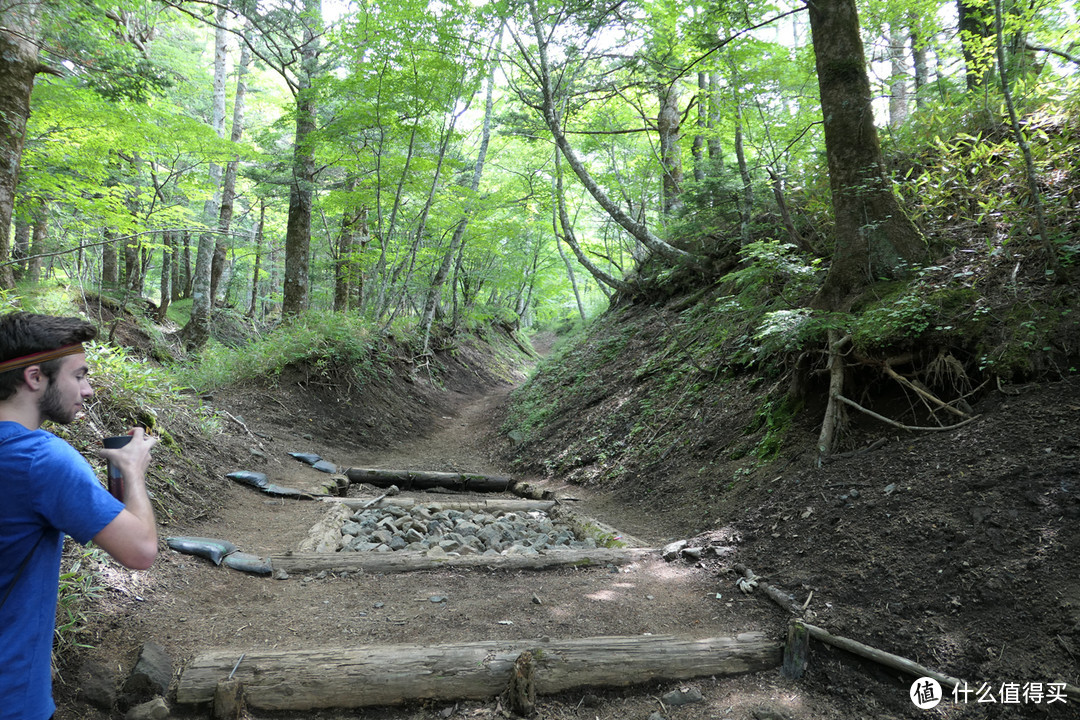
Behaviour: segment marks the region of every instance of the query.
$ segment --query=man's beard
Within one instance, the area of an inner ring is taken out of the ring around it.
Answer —
[[[43,395],[39,401],[39,411],[43,420],[48,420],[60,424],[69,424],[75,420],[77,411],[63,402],[56,384],[50,379]]]

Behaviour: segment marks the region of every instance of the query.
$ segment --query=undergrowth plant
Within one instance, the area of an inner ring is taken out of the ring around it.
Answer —
[[[349,366],[361,377],[373,369],[372,354],[377,334],[366,319],[325,312],[310,312],[281,325],[265,336],[255,339],[241,348],[231,348],[215,343],[209,344],[200,354],[196,363],[175,367],[173,371],[179,383],[203,392],[245,380],[277,377],[288,365],[303,362],[313,371],[328,373],[336,367]]]
[[[102,581],[96,567],[100,566],[103,553],[100,549],[79,547],[75,556],[62,572],[59,578],[57,612],[55,628],[54,659],[77,648],[92,647],[81,640],[81,632],[94,615],[94,607],[104,592]]]

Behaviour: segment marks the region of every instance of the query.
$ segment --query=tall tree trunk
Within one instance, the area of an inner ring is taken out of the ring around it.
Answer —
[[[26,277],[31,283],[36,284],[41,280],[42,260],[41,256],[45,253],[45,245],[48,235],[48,211],[46,203],[40,199],[36,199],[34,204],[33,219],[33,228],[26,269]]]
[[[993,37],[988,16],[982,3],[974,3],[969,0],[957,0],[958,30],[966,69],[965,74],[968,89],[972,90],[982,85],[986,74],[992,67]]]
[[[555,172],[552,180],[554,197],[558,220],[558,224],[554,229],[557,240],[561,238],[570,248],[581,265],[597,280],[601,287],[607,286],[622,292],[630,292],[630,285],[606,272],[600,268],[585,255],[576,239],[571,220],[567,211],[562,179],[561,156],[560,151],[555,149]]]
[[[890,37],[889,50],[890,74],[889,124],[894,130],[902,127],[906,121],[909,109],[908,97],[907,74],[904,65],[904,35],[902,26],[898,21],[890,24]]]
[[[698,182],[704,181],[706,175],[705,168],[705,136],[708,124],[708,116],[709,96],[706,72],[698,71],[697,76],[697,109],[696,132],[692,143],[693,171],[694,179]]]
[[[673,84],[660,88],[659,99],[660,106],[657,118],[657,124],[660,158],[662,169],[662,211],[665,216],[674,215],[684,206],[681,197],[681,187],[683,180],[683,174],[679,143],[681,131],[681,115],[679,107],[678,85]]]
[[[222,187],[218,226],[219,234],[216,242],[212,260],[210,282],[210,297],[212,305],[219,300],[219,287],[226,262],[229,232],[234,212],[238,159],[234,158],[226,166]],[[243,136],[245,117],[245,106],[247,87],[247,76],[251,59],[251,52],[245,37],[250,33],[250,25],[244,29],[245,36],[240,43],[240,56],[237,68],[237,84],[234,99],[234,105],[230,140],[234,143],[239,143]]]
[[[257,229],[255,235],[255,241],[256,247],[254,265],[252,275],[250,304],[247,313],[247,317],[255,317],[257,312],[257,307],[259,295],[260,267],[262,256],[264,224],[265,218],[265,201],[260,198],[260,212]]]
[[[361,214],[366,215],[366,207],[359,211],[347,206],[342,213],[335,268],[334,312],[346,312],[349,308],[353,283],[356,277],[355,271],[356,263],[356,226],[359,222]],[[357,183],[357,176],[349,176],[346,189],[350,196],[354,193]]]
[[[568,276],[570,280],[577,307],[582,321],[586,320],[586,314],[583,305],[581,294],[572,265],[563,249],[557,226],[555,236],[558,253],[566,268]]]
[[[106,227],[103,231],[102,258],[102,273],[101,282],[102,286],[109,286],[114,287],[118,286],[120,277],[116,244],[111,230]]]
[[[7,263],[11,256],[10,232],[19,172],[25,139],[26,126],[30,111],[30,99],[36,73],[43,69],[39,62],[39,45],[37,41],[42,3],[32,2],[6,4],[0,14],[0,116],[3,120],[0,124],[0,289],[10,289],[14,287],[13,265]]]
[[[920,260],[926,252],[921,235],[899,205],[885,171],[871,104],[871,94],[854,0],[813,0],[808,7],[821,100],[835,225],[835,247],[831,267],[813,305],[826,309],[840,309],[849,296],[881,276],[892,276],[903,262]]]
[[[12,266],[12,270],[15,280],[21,280],[25,275],[27,268],[27,259],[30,254],[30,244],[32,228],[32,222],[30,218],[24,217],[25,213],[21,212],[16,214],[14,226],[15,230],[12,257],[15,262]]]
[[[210,322],[212,309],[211,280],[212,261],[216,242],[212,232],[200,233],[191,288],[192,304],[190,318],[182,333],[185,344],[189,349],[203,348],[210,336]],[[215,41],[215,53],[212,110],[212,125],[218,137],[224,137],[227,40],[227,31],[225,27],[225,6],[218,8]],[[220,211],[218,192],[221,184],[222,170],[216,163],[210,163],[209,172],[213,194],[205,201],[203,215],[205,224],[211,227],[217,224]]]
[[[191,297],[193,276],[191,258],[190,231],[184,229],[183,234],[183,262],[182,295],[185,299]]]
[[[721,121],[720,82],[718,73],[710,73],[709,80],[709,102],[708,125],[710,132],[707,145],[708,149],[708,155],[712,165],[718,168],[722,165],[723,158],[722,147],[718,130]]]
[[[929,71],[926,53],[926,48],[922,40],[921,23],[917,14],[911,12],[909,16],[910,32],[910,41],[914,74],[914,91],[916,108],[922,109],[926,103],[923,88],[929,83]]]
[[[735,123],[734,146],[742,184],[742,193],[739,204],[740,224],[740,239],[743,248],[751,242],[751,225],[754,203],[753,185],[746,158],[743,140],[743,127],[741,105],[736,93],[735,102]]]
[[[173,274],[175,249],[177,245],[176,231],[165,231],[162,235],[162,262],[160,274],[160,301],[157,314],[157,323],[163,323],[166,319],[173,294]]]
[[[316,75],[319,50],[319,39],[315,28],[321,26],[321,9],[319,0],[304,0],[303,5],[305,18],[302,44],[300,50],[300,65],[295,91],[296,121],[288,217],[286,232],[285,269],[282,314],[294,317],[307,309],[309,300],[309,282],[311,219],[314,192],[315,168],[316,97],[313,82]]]
[[[494,78],[498,63],[491,59],[490,73],[487,78],[485,109],[481,132],[481,140],[472,178],[469,187],[471,194],[461,219],[454,233],[450,244],[430,285],[429,291],[421,321],[423,336],[422,354],[427,355],[430,350],[430,335],[437,308],[441,300],[442,289],[454,260],[457,256],[474,209],[475,197],[479,190],[490,140],[493,105],[493,94]],[[497,58],[502,44],[498,41],[493,57]],[[502,34],[502,27],[500,27],[499,38]],[[451,286],[452,293],[457,289]]]
[[[670,264],[684,261],[697,264],[697,259],[694,255],[671,245],[657,236],[642,222],[634,218],[617,205],[597,183],[587,170],[564,134],[555,109],[555,96],[548,57],[548,35],[543,28],[535,0],[530,0],[529,7],[537,44],[537,70],[541,93],[543,118],[558,147],[574,172],[587,190],[608,215],[636,240]],[[523,54],[531,54],[516,35],[515,40]]]

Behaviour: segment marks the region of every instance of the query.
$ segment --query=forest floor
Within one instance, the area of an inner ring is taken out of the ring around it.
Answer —
[[[794,466],[775,480],[776,492],[697,539],[733,548],[733,554],[696,562],[652,558],[617,570],[601,567],[512,572],[444,569],[391,575],[323,574],[279,579],[245,574],[166,549],[148,572],[115,571],[88,649],[78,654],[57,680],[58,720],[113,718],[79,701],[79,676],[90,661],[127,672],[144,641],[164,646],[179,669],[196,655],[209,650],[303,649],[401,643],[434,644],[485,640],[566,639],[610,635],[669,634],[701,638],[760,631],[782,640],[789,616],[758,593],[745,596],[734,587],[731,563],[742,562],[808,602],[818,625],[904,655],[948,674],[979,673],[971,682],[1006,677],[1018,683],[1077,681],[1080,575],[1075,529],[1079,513],[1080,390],[1076,382],[1020,389],[1021,395],[997,398],[977,424],[946,439],[890,443],[876,453],[827,466],[816,473]],[[259,470],[280,486],[315,488],[325,476],[289,456],[288,452],[314,452],[340,466],[509,473],[508,440],[499,428],[512,385],[461,370],[437,388],[415,377],[402,377],[365,400],[310,376],[286,376],[272,386],[235,388],[211,398],[212,405],[236,418],[213,443],[184,446],[185,461],[220,477],[201,519],[161,520],[161,536],[193,535],[228,539],[244,551],[264,556],[295,549],[328,510],[324,502],[274,499],[223,478],[231,470]],[[801,682],[786,681],[776,672],[577,691],[539,698],[536,717],[554,720],[647,720],[654,711],[669,719],[1080,717],[1075,704],[944,703],[933,710],[917,711],[907,696],[911,679],[902,679],[814,643],[809,672]],[[653,547],[685,538],[685,525],[668,519],[696,515],[698,508],[656,508],[657,497],[629,498],[548,478],[517,477],[544,486],[582,515],[595,518]],[[398,719],[506,717],[498,699],[486,701],[429,702],[393,707],[272,714],[248,709],[246,718]],[[665,708],[659,697],[682,686],[700,689],[702,702]],[[206,710],[173,705],[173,717],[206,717]],[[1067,537],[1049,529],[1068,517],[1074,529]],[[370,497],[382,491],[353,485],[350,496]],[[1018,503],[1004,485],[1018,486],[1025,500]]]

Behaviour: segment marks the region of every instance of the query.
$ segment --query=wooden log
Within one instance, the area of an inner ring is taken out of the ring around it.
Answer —
[[[379,487],[387,487],[395,485],[404,490],[440,488],[462,491],[491,492],[503,492],[511,490],[512,480],[506,477],[471,473],[466,473],[360,468],[348,468],[345,472],[351,483],[366,483]]]
[[[515,554],[494,556],[476,555],[452,555],[432,557],[423,553],[404,551],[376,553],[368,552],[354,552],[318,553],[306,552],[272,555],[270,559],[274,572],[281,570],[291,574],[326,570],[333,572],[354,572],[361,571],[374,574],[391,574],[443,568],[489,568],[501,570],[539,570],[568,566],[581,567],[615,565],[625,565],[642,559],[656,550],[645,548],[598,548],[594,549],[553,550],[541,555],[521,555]]]
[[[781,673],[784,678],[791,680],[799,680],[805,672],[809,649],[809,633],[805,625],[801,620],[794,619],[789,623],[787,639],[785,646]]]
[[[755,632],[732,637],[689,639],[668,636],[602,637],[544,642],[540,640],[496,641],[433,645],[392,645],[286,651],[249,650],[234,675],[243,684],[248,707],[269,710],[303,710],[394,705],[417,700],[481,699],[495,697],[507,689],[515,663],[524,651],[531,653],[536,693],[550,694],[583,687],[627,686],[660,680],[682,680],[697,677],[739,674],[775,668],[781,663],[782,644]],[[234,669],[240,650],[217,650],[197,656],[181,673],[176,699],[181,704],[210,703],[218,683]]]
[[[314,525],[309,532],[308,538],[301,542],[298,549],[302,552],[335,553],[342,545],[341,527],[349,519],[352,513],[348,507],[338,506],[331,509],[324,518]]]
[[[380,499],[368,507],[377,508],[391,506],[410,508],[419,506],[433,508],[437,510],[452,509],[456,510],[493,513],[500,512],[527,512],[532,511],[551,512],[558,504],[555,500],[544,501],[507,498],[479,498],[458,500],[446,498],[435,500],[427,498],[396,496],[388,496]],[[322,498],[326,502],[341,504],[354,510],[364,509],[371,501],[363,498]]]

